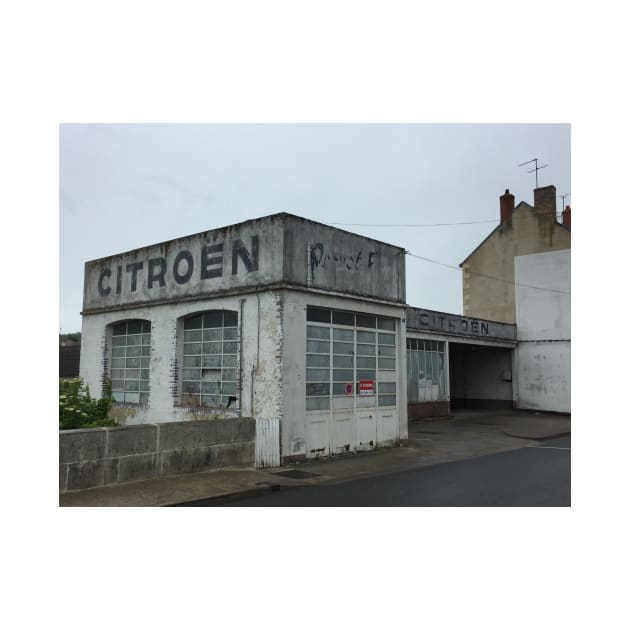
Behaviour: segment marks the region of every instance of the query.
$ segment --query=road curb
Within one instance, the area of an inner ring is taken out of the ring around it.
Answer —
[[[569,430],[555,432],[551,434],[547,434],[543,436],[539,435],[525,435],[522,433],[516,432],[512,432],[504,429],[503,433],[508,436],[539,441],[556,438],[563,437],[571,435],[571,431]]]
[[[237,500],[265,495],[280,491],[283,486],[280,484],[270,484],[259,487],[243,490],[202,498],[165,504],[160,507],[197,507],[209,504],[219,504]],[[291,486],[292,488],[298,486]]]

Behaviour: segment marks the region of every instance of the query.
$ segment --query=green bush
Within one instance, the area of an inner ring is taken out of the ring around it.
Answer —
[[[107,416],[112,405],[111,387],[107,385],[104,398],[95,399],[90,396],[89,389],[81,379],[60,379],[59,396],[59,430],[112,426],[116,426],[116,422]]]

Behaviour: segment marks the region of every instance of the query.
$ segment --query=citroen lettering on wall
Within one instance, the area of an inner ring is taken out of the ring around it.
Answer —
[[[259,270],[259,237],[253,234],[249,250],[241,239],[235,239],[232,243],[230,252],[225,251],[224,243],[205,244],[197,253],[184,248],[176,252],[170,264],[164,256],[158,256],[139,261],[102,268],[97,281],[98,294],[102,297],[107,297],[113,292],[118,296],[124,291],[135,292],[140,288],[151,290],[157,287],[164,287],[173,282],[177,285],[186,285],[193,278],[204,281],[222,277],[226,274],[236,275],[243,270],[247,273]]]
[[[473,336],[514,340],[516,333],[515,325],[506,323],[496,322],[417,308],[408,308],[407,313],[407,330],[425,330],[456,335]]]

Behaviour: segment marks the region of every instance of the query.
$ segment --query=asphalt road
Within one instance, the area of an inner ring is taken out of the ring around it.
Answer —
[[[393,474],[334,485],[316,485],[282,490],[269,494],[223,504],[227,506],[332,506],[336,507],[349,506],[570,506],[570,436],[540,442],[534,446],[460,461],[415,469]]]

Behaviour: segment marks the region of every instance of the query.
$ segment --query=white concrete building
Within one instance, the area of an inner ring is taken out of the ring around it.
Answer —
[[[571,280],[570,274],[571,262],[571,250],[563,250],[515,257],[516,308],[518,345],[517,354],[517,388],[516,407],[571,413],[571,306],[570,302]]]
[[[277,422],[280,436],[280,454],[283,462],[396,444],[407,437],[405,354],[405,262],[403,249],[283,213],[175,240],[86,263],[85,276],[81,360],[81,375],[94,396],[101,396],[110,382],[115,402],[114,414],[126,424],[171,421],[244,415]]]
[[[515,325],[409,307],[405,303],[405,249],[294,216],[281,213],[119,254],[86,263],[80,370],[93,396],[100,397],[110,385],[115,402],[113,413],[122,424],[162,423],[198,419],[254,417],[261,427],[257,447],[267,439],[273,465],[397,444],[408,437],[408,418],[448,415],[452,407],[503,408],[522,407],[567,410],[570,390],[564,368],[570,342],[568,304],[547,292],[518,291],[519,351]],[[565,286],[570,262],[565,251],[516,258],[517,282],[538,287],[545,276],[550,287]]]

